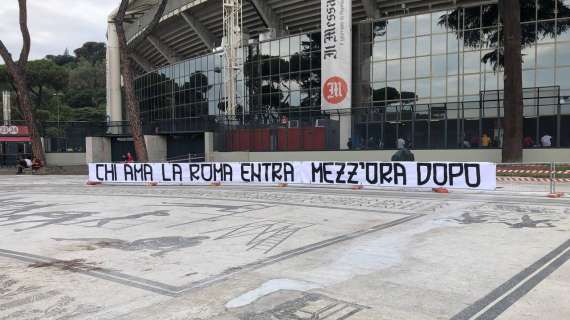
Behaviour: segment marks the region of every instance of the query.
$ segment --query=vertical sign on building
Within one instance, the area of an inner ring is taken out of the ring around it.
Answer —
[[[352,61],[351,57],[352,51],[352,0],[321,0],[321,102],[323,110],[351,108],[351,67]]]
[[[5,126],[9,125],[11,121],[11,93],[8,91],[3,91],[2,94],[3,115],[3,122]]]

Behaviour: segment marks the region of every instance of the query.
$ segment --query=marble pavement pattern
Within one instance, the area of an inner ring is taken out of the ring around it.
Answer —
[[[25,177],[1,176],[0,181],[0,319],[350,319],[570,319],[570,202],[568,198],[548,199],[537,194],[456,192],[446,195],[415,191],[387,190],[357,190],[290,187],[170,187],[84,186],[84,177]]]

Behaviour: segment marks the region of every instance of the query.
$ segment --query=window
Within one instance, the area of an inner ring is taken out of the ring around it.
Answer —
[[[415,60],[416,59],[413,58],[409,59],[403,59],[401,65],[402,80],[403,79],[413,79],[415,76]]]
[[[554,65],[555,59],[555,49],[554,45],[538,45],[537,48],[537,66],[540,67],[551,67]]]
[[[387,58],[390,59],[395,59],[400,58],[400,40],[391,40],[387,42]]]
[[[419,77],[425,77],[430,76],[430,57],[420,57],[416,59],[416,76]]]
[[[415,34],[415,16],[408,16],[410,17],[406,17],[402,18],[402,37],[404,38],[409,37],[413,37]]]
[[[431,53],[431,39],[428,35],[423,37],[418,37],[417,40],[416,54],[419,56],[428,55]]]
[[[387,62],[387,80],[399,80],[400,78],[400,60],[392,60]]]
[[[415,40],[414,38],[411,38],[407,39],[403,39],[402,42],[402,57],[405,58],[410,57],[414,57],[415,55]]]
[[[393,39],[399,39],[400,37],[400,19],[391,19],[393,20],[388,20],[387,25],[387,38],[388,40]]]

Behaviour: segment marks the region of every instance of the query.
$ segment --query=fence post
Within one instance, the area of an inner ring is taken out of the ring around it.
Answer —
[[[550,172],[549,176],[550,180],[550,194],[554,194],[555,193],[554,178],[555,174],[554,170],[555,170],[554,162],[551,162],[550,165]]]
[[[553,167],[553,172],[552,185],[553,193],[556,193],[556,183],[557,169],[556,162],[554,162],[552,163]]]

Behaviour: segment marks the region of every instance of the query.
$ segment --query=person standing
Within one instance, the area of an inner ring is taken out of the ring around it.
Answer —
[[[530,148],[534,146],[534,141],[530,136],[526,136],[523,141],[523,144],[524,148]]]
[[[415,161],[415,157],[413,153],[409,150],[405,148],[403,148],[399,150],[391,157],[391,161],[396,162],[398,162]]]
[[[471,145],[469,137],[465,136],[464,137],[462,145],[463,148],[471,148]]]
[[[541,141],[542,148],[543,147],[551,147],[552,145],[552,136],[551,136],[547,133],[546,133],[542,136]]]
[[[26,163],[22,157],[20,156],[19,155],[16,162],[17,174],[22,174],[24,169],[26,168]]]
[[[472,148],[476,148],[479,147],[480,143],[479,136],[477,135],[473,135],[471,139],[470,144]]]
[[[398,151],[399,150],[404,149],[406,145],[406,143],[405,139],[404,139],[400,137],[400,138],[397,139],[397,143],[396,143]]]
[[[486,148],[490,146],[491,144],[491,140],[487,133],[484,133],[481,139],[481,146]]]
[[[129,151],[127,154],[127,163],[133,163],[134,161],[134,159],[131,153]]]

